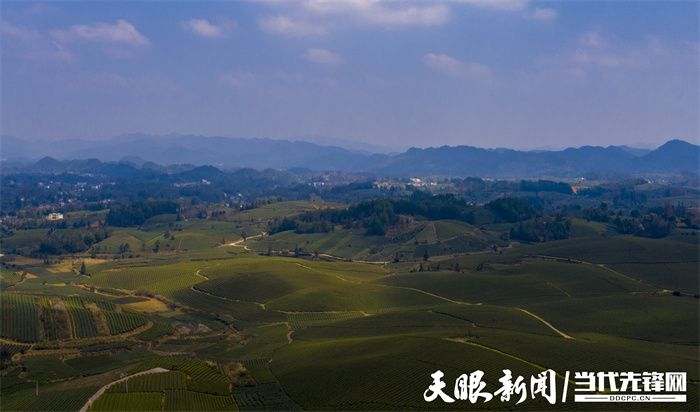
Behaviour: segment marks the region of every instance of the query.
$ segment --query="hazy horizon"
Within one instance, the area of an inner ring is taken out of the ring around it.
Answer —
[[[39,139],[34,141],[44,143],[58,143],[81,142],[89,143],[104,142],[112,142],[121,137],[141,135],[148,138],[167,138],[192,136],[202,138],[220,138],[254,140],[275,140],[293,142],[303,142],[310,143],[320,146],[339,147],[352,152],[364,152],[370,154],[399,154],[414,148],[421,149],[438,148],[444,146],[452,147],[463,146],[469,146],[481,149],[494,150],[539,151],[561,151],[569,149],[579,149],[583,147],[607,147],[611,146],[653,151],[672,140],[680,140],[697,146],[699,142],[692,142],[685,139],[671,139],[660,144],[656,145],[642,143],[599,145],[559,146],[541,146],[501,147],[470,145],[465,144],[459,145],[435,145],[413,146],[387,146],[380,144],[368,143],[322,136],[292,136],[288,138],[279,138],[257,137],[253,138],[229,136],[209,136],[192,134],[172,133],[160,135],[152,135],[139,132],[135,132],[96,139],[73,139],[69,138],[53,140],[47,139]],[[1,138],[13,138],[25,141],[29,140],[18,136],[4,135]],[[0,151],[2,146],[0,143]]]
[[[282,2],[2,2],[2,135],[33,141],[100,140],[123,134],[140,133],[161,136],[172,134],[298,140],[317,138],[353,146],[372,145],[396,151],[413,147],[468,146],[525,150],[561,150],[569,147],[622,145],[651,148],[677,138],[697,145],[699,133],[698,3],[690,1],[665,2],[469,0],[440,2],[364,1],[330,2],[313,0]]]

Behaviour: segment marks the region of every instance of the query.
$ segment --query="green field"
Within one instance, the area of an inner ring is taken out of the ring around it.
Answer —
[[[488,268],[481,271],[459,272],[450,271],[430,272],[418,272],[395,275],[380,280],[381,284],[417,289],[459,301],[471,303],[497,303],[511,305],[516,305],[524,299],[538,298],[547,300],[598,295],[614,295],[635,292],[649,292],[656,289],[594,265],[576,264],[534,260],[526,260],[519,264],[490,264]]]
[[[422,259],[427,250],[429,256],[477,252],[490,248],[494,244],[505,247],[506,243],[489,233],[481,231],[466,223],[455,221],[440,221],[436,222],[423,222],[394,239],[384,236],[368,236],[365,229],[337,229],[329,233],[302,234],[290,231],[283,232],[246,242],[251,248],[261,251],[270,250],[290,254],[296,249],[302,254],[326,254],[342,259],[377,261],[390,261],[395,254],[406,259]]]
[[[42,295],[32,295],[12,293],[3,293],[0,313],[2,317],[2,337],[19,342],[47,342],[59,340],[75,340],[127,333],[146,324],[149,320],[141,314],[134,312],[126,313],[112,303],[74,295],[59,297],[49,297]],[[99,325],[108,327],[101,334]]]
[[[337,229],[329,233],[303,234],[290,231],[252,238],[266,231],[266,221],[324,207],[320,202],[276,202],[258,208],[227,213],[225,221],[175,220],[175,215],[152,219],[138,228],[116,229],[93,260],[90,254],[47,261],[25,259],[2,271],[0,400],[3,410],[77,410],[101,387],[129,375],[129,382],[112,385],[89,410],[258,410],[599,410],[697,410],[700,376],[698,283],[700,263],[697,243],[669,238],[653,239],[616,235],[609,225],[574,218],[570,239],[534,244],[509,243],[499,232],[513,227],[483,208],[476,211],[475,223],[417,220],[395,236],[367,236],[365,229]],[[440,369],[450,397],[459,376],[482,370],[485,393],[496,393],[506,369],[527,381],[547,368],[555,371],[558,391],[565,387],[564,372],[686,372],[688,402],[681,404],[574,404],[574,386],[570,379],[566,401],[551,406],[542,396],[530,396],[516,407],[517,397],[475,402],[426,402],[424,394],[433,381],[431,375]],[[29,244],[40,232],[18,231],[17,245]],[[131,247],[126,256],[114,256],[124,241]],[[132,376],[160,366],[169,372]],[[252,249],[222,244],[241,240]],[[84,259],[89,276],[77,274]],[[156,239],[162,248],[154,253]]]
[[[100,396],[97,400],[92,403],[90,410],[99,411],[158,411],[162,410],[162,393],[152,392],[135,392],[133,393],[106,393]]]
[[[2,242],[2,246],[3,250],[10,249],[14,249],[34,246],[37,242],[38,237],[42,236],[46,234],[46,229],[28,229],[26,230],[19,230],[15,231],[11,237],[3,237]]]
[[[670,239],[649,239],[630,236],[615,236],[611,237],[590,238],[583,242],[578,242],[574,239],[554,242],[523,248],[523,252],[558,257],[564,257],[599,264],[633,278],[657,287],[694,294],[700,293],[700,286],[698,282],[698,268],[700,264],[700,256],[697,252],[699,244],[695,243],[678,242]]]
[[[200,262],[190,262],[144,268],[126,268],[114,270],[102,270],[83,282],[87,284],[102,287],[134,291],[143,289],[167,296],[177,291],[187,288],[205,279],[197,275],[197,271],[207,265]]]
[[[293,286],[271,274],[265,273],[258,273],[254,274],[242,274],[227,276],[201,282],[195,285],[195,289],[213,295],[221,297],[233,297],[237,299],[245,301],[265,303],[273,299],[284,295],[294,290]]]
[[[291,398],[304,408],[317,408],[327,410],[354,410],[358,408],[369,408],[405,410],[415,408],[446,409],[451,410],[454,406],[443,403],[426,404],[422,395],[431,382],[431,374],[440,369],[446,374],[446,381],[453,381],[462,373],[479,369],[485,371],[487,378],[487,389],[493,392],[503,365],[507,365],[516,374],[529,376],[540,370],[523,362],[504,362],[503,356],[484,349],[433,337],[390,336],[376,338],[335,340],[326,342],[300,343],[283,349],[271,363],[272,369]],[[544,405],[534,401],[528,405]]]
[[[57,391],[43,391],[38,396],[30,391],[26,393],[24,397],[15,401],[3,404],[3,410],[12,411],[72,411],[79,410],[85,402],[87,402],[91,395],[99,389],[98,387],[84,387],[80,388]]]
[[[20,342],[34,342],[38,340],[39,322],[39,318],[37,308],[33,296],[3,293],[1,298],[2,300],[2,323],[1,336],[8,339],[16,340]]]
[[[285,202],[279,202],[268,205],[264,205],[258,208],[242,211],[235,215],[234,221],[242,223],[250,221],[264,220],[279,217],[284,217],[299,214],[303,212],[316,210],[321,207],[334,207],[338,205],[327,203],[321,203],[310,201],[289,201]],[[248,233],[249,236],[254,233]]]

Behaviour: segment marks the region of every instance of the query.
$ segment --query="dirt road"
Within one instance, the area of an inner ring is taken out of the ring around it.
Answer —
[[[131,375],[112,382],[106,385],[101,388],[91,397],[89,401],[85,403],[79,412],[86,412],[91,405],[91,404],[95,402],[98,397],[107,389],[111,386],[117,383],[122,382],[133,377],[146,374],[155,373],[168,372],[168,369],[158,367]]]

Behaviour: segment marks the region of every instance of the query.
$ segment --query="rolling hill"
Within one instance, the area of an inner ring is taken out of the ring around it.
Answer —
[[[104,141],[71,141],[40,145],[12,137],[3,137],[3,160],[33,162],[45,155],[60,160],[93,158],[111,162],[138,157],[142,160],[162,164],[214,165],[221,168],[290,169],[302,167],[318,171],[330,170],[367,173],[382,176],[412,176],[429,175],[499,177],[577,177],[590,172],[650,173],[697,172],[699,168],[700,146],[680,140],[672,140],[653,151],[634,151],[626,147],[600,147],[586,146],[558,151],[522,151],[507,149],[486,149],[469,146],[413,148],[396,155],[363,153],[334,146],[327,146],[301,141],[215,137],[184,135],[153,136],[141,134],[119,135]]]

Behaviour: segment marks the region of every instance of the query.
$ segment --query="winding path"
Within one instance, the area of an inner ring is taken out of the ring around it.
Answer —
[[[523,312],[541,321],[542,322],[554,331],[563,337],[567,339],[576,339],[560,331],[554,327],[549,323],[543,319],[536,315],[524,309],[518,308],[516,308]]]
[[[251,236],[249,236],[244,239],[243,238],[231,243],[229,243],[223,246],[228,246],[241,247],[245,249],[243,250],[249,251],[253,251],[248,246],[239,244],[243,242],[253,238],[261,237],[266,234],[265,233],[264,231],[262,234]]]
[[[86,412],[93,402],[111,386],[117,383],[125,381],[130,378],[141,375],[153,373],[169,372],[169,370],[161,367],[157,367],[152,369],[134,374],[120,379],[112,382],[104,386],[97,391],[83,406],[78,412]]]

